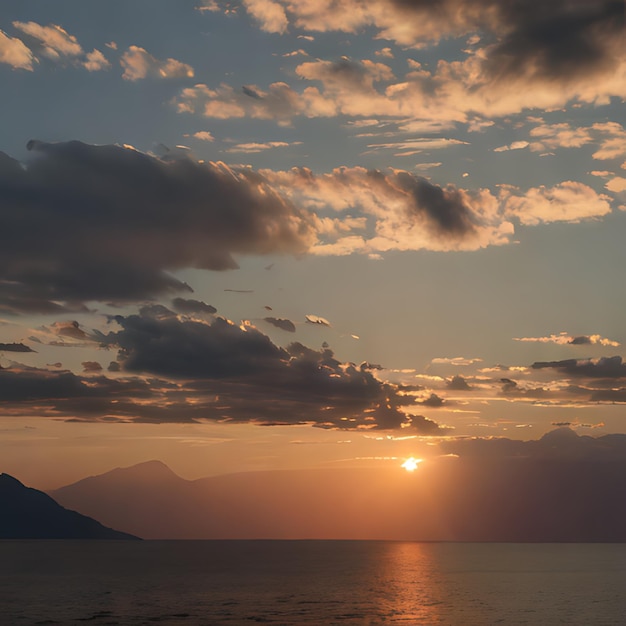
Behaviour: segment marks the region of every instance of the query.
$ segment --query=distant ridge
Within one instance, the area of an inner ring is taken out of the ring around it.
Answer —
[[[94,519],[64,508],[45,493],[25,486],[19,480],[3,472],[0,476],[0,539],[96,539],[135,540],[140,538],[105,527]]]
[[[149,462],[91,477],[50,493],[62,504],[147,539],[399,539],[419,541],[578,542],[626,542],[626,441],[608,436],[596,439],[561,430],[536,442],[497,441],[495,458],[466,448],[467,458],[445,457],[424,462],[412,476],[398,467],[259,471],[237,473],[185,481],[160,462]]]

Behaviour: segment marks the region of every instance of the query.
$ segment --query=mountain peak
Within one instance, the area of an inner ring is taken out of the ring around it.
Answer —
[[[576,441],[581,440],[579,436],[574,430],[567,426],[562,426],[546,433],[539,440],[545,443],[557,443],[565,441]]]
[[[155,460],[153,459],[130,466],[118,468],[111,471],[118,473],[122,473],[139,477],[150,478],[179,478],[166,464],[159,460]]]

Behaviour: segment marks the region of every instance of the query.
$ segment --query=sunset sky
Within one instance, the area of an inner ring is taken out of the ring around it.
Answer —
[[[0,469],[37,488],[52,488],[116,467],[159,458],[185,479],[250,470],[391,465],[444,454],[449,440],[472,437],[534,440],[563,424],[592,437],[626,432],[626,323],[626,244],[626,56],[622,0],[252,0],[215,0],[3,0],[0,21],[0,405]]]

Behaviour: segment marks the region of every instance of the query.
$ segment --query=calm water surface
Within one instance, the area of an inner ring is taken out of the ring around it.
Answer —
[[[458,625],[525,624],[540,625],[563,624],[605,625],[626,624],[626,544],[432,544],[393,542],[305,541],[194,541],[148,542],[0,541],[0,624],[8,626],[24,624],[98,624],[134,625],[162,623],[169,625],[253,624],[443,624]]]

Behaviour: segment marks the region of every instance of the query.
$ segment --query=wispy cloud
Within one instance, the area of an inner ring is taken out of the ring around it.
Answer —
[[[257,153],[278,148],[284,148],[293,146],[302,145],[301,141],[292,142],[270,141],[261,143],[258,142],[237,144],[227,149],[226,152],[237,153],[244,153],[248,154]]]
[[[572,336],[565,332],[562,332],[557,335],[553,334],[548,336],[538,337],[528,337],[514,338],[515,341],[537,343],[551,343],[559,345],[575,345],[579,346],[590,345],[598,345],[616,347],[620,345],[618,342],[608,339],[596,334],[588,335],[582,335]]]

